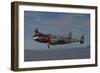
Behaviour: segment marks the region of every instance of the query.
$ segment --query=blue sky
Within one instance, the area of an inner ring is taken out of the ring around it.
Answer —
[[[85,47],[89,45],[90,43],[90,14],[74,13],[68,13],[52,12],[47,12],[31,11],[24,11],[24,47],[25,49],[40,50],[46,50],[48,49],[47,44],[37,42],[32,39],[32,35],[34,34],[34,30],[37,28],[39,28],[39,32],[40,31],[43,33],[51,34],[54,35],[52,34],[56,35],[67,36],[68,33],[71,32],[72,32],[72,37],[79,39],[80,39],[81,35],[84,35],[85,37],[85,41],[83,45],[82,45],[79,43],[74,43],[62,45],[51,45],[50,48],[55,49],[67,48],[80,47]]]

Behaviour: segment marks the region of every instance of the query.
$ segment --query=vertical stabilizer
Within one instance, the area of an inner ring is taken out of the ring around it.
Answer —
[[[83,44],[84,42],[84,38],[85,40],[84,35],[82,35],[80,39],[80,43]]]

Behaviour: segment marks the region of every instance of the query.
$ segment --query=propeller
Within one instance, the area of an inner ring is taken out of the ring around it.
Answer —
[[[38,28],[37,28],[33,31],[36,33],[32,35],[32,39],[37,32],[38,34]]]
[[[38,33],[38,28],[36,28],[35,31],[35,33]]]

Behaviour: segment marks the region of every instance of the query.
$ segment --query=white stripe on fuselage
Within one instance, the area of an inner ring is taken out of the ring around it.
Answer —
[[[39,39],[39,37],[35,37],[32,39]]]

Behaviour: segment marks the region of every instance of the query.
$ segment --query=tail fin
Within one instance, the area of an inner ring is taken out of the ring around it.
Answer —
[[[80,39],[80,43],[83,44],[84,42],[84,38],[85,40],[84,35],[82,35]]]
[[[69,37],[71,40],[72,36],[72,34],[71,31],[68,35],[68,39]]]

